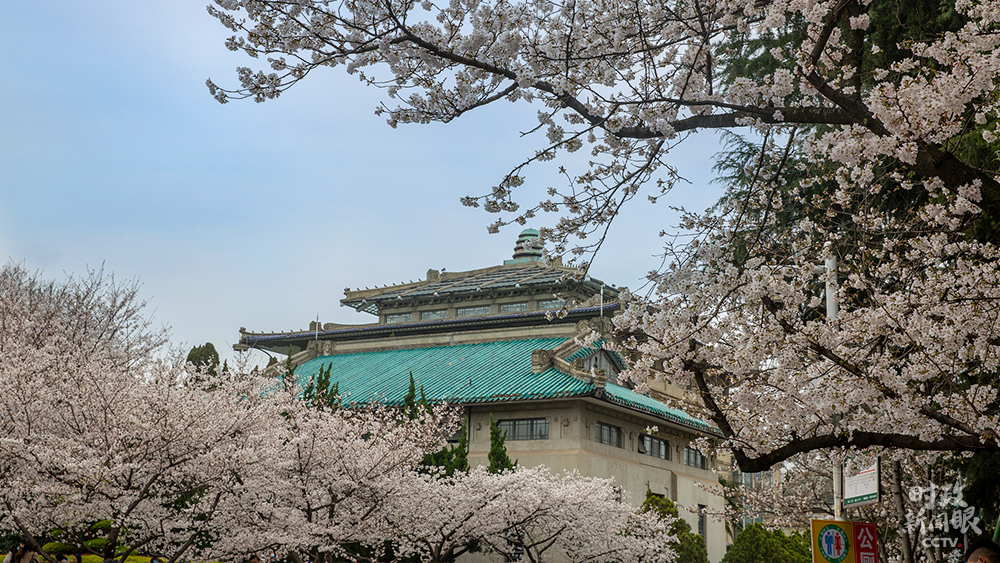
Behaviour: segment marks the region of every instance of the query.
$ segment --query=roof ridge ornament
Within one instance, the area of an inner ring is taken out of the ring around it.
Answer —
[[[504,265],[523,262],[527,262],[542,261],[544,246],[541,240],[538,230],[529,228],[523,230],[518,237],[514,250],[513,259],[504,261]]]

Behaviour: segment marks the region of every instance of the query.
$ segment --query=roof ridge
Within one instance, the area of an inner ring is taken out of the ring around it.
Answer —
[[[551,350],[555,354],[564,359],[568,358],[583,348],[576,341],[576,336],[573,336]],[[578,348],[570,353],[566,353],[572,348]]]

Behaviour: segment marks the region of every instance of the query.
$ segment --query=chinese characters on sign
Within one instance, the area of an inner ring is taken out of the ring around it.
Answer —
[[[876,527],[874,523],[821,520],[811,520],[813,563],[878,563]]]
[[[854,534],[854,542],[856,558],[856,563],[878,563],[877,546],[877,532],[875,523],[857,522],[853,522]]]
[[[862,469],[855,475],[844,475],[844,506],[862,506],[879,502],[880,470],[880,465],[877,460],[874,465]]]

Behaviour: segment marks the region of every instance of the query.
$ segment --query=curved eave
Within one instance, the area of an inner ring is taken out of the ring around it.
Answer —
[[[532,393],[498,393],[490,396],[470,398],[464,398],[458,397],[437,399],[428,402],[437,403],[445,403],[449,405],[463,406],[510,402],[537,402],[550,401],[554,399],[582,398],[595,396],[596,388],[591,385],[589,389],[581,390],[543,391]],[[385,404],[389,406],[402,406],[403,401],[386,401]]]
[[[517,285],[506,284],[493,287],[480,288],[481,290],[467,290],[452,292],[443,289],[440,295],[434,293],[428,294],[427,290],[410,288],[407,292],[401,293],[393,288],[389,288],[382,294],[341,299],[340,304],[344,306],[377,315],[381,304],[387,304],[400,307],[411,306],[416,302],[448,302],[465,297],[480,298],[484,295],[516,293],[534,294],[550,292],[555,293],[572,292],[586,287],[587,297],[600,293],[603,287],[605,293],[615,300],[619,294],[619,290],[598,280],[589,279],[577,282],[547,280],[535,283],[529,281],[521,282]]]
[[[601,390],[596,394],[597,398],[629,409],[651,415],[680,426],[702,433],[710,434],[719,438],[723,437],[717,428],[704,422],[694,418],[680,410],[671,408],[656,400],[619,386],[609,384],[606,388]]]
[[[556,311],[534,311],[468,318],[389,324],[368,325],[324,331],[306,331],[291,333],[267,334],[257,335],[244,333],[239,342],[252,348],[264,348],[271,349],[292,346],[305,347],[305,343],[310,340],[350,340],[372,338],[391,335],[398,336],[413,333],[429,334],[439,332],[447,332],[465,328],[487,327],[496,325],[515,326],[538,324],[545,322],[561,323],[568,322],[575,322],[582,317],[589,318],[599,314],[611,313],[621,308],[621,302],[614,302],[602,306],[585,307],[568,310],[565,317],[556,317],[548,321],[545,316]]]

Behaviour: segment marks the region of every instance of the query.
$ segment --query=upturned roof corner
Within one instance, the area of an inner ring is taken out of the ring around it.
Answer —
[[[604,388],[607,381],[607,374],[602,370],[588,370],[585,366],[585,356],[580,353],[587,350],[595,352],[601,348],[600,344],[593,348],[582,346],[579,341],[595,332],[600,335],[598,343],[611,339],[612,323],[608,317],[599,317],[582,321],[577,324],[577,334],[553,349],[532,351],[532,373],[541,373],[548,369],[552,368],[586,383],[593,384],[598,388]],[[622,360],[616,355],[617,360]]]

